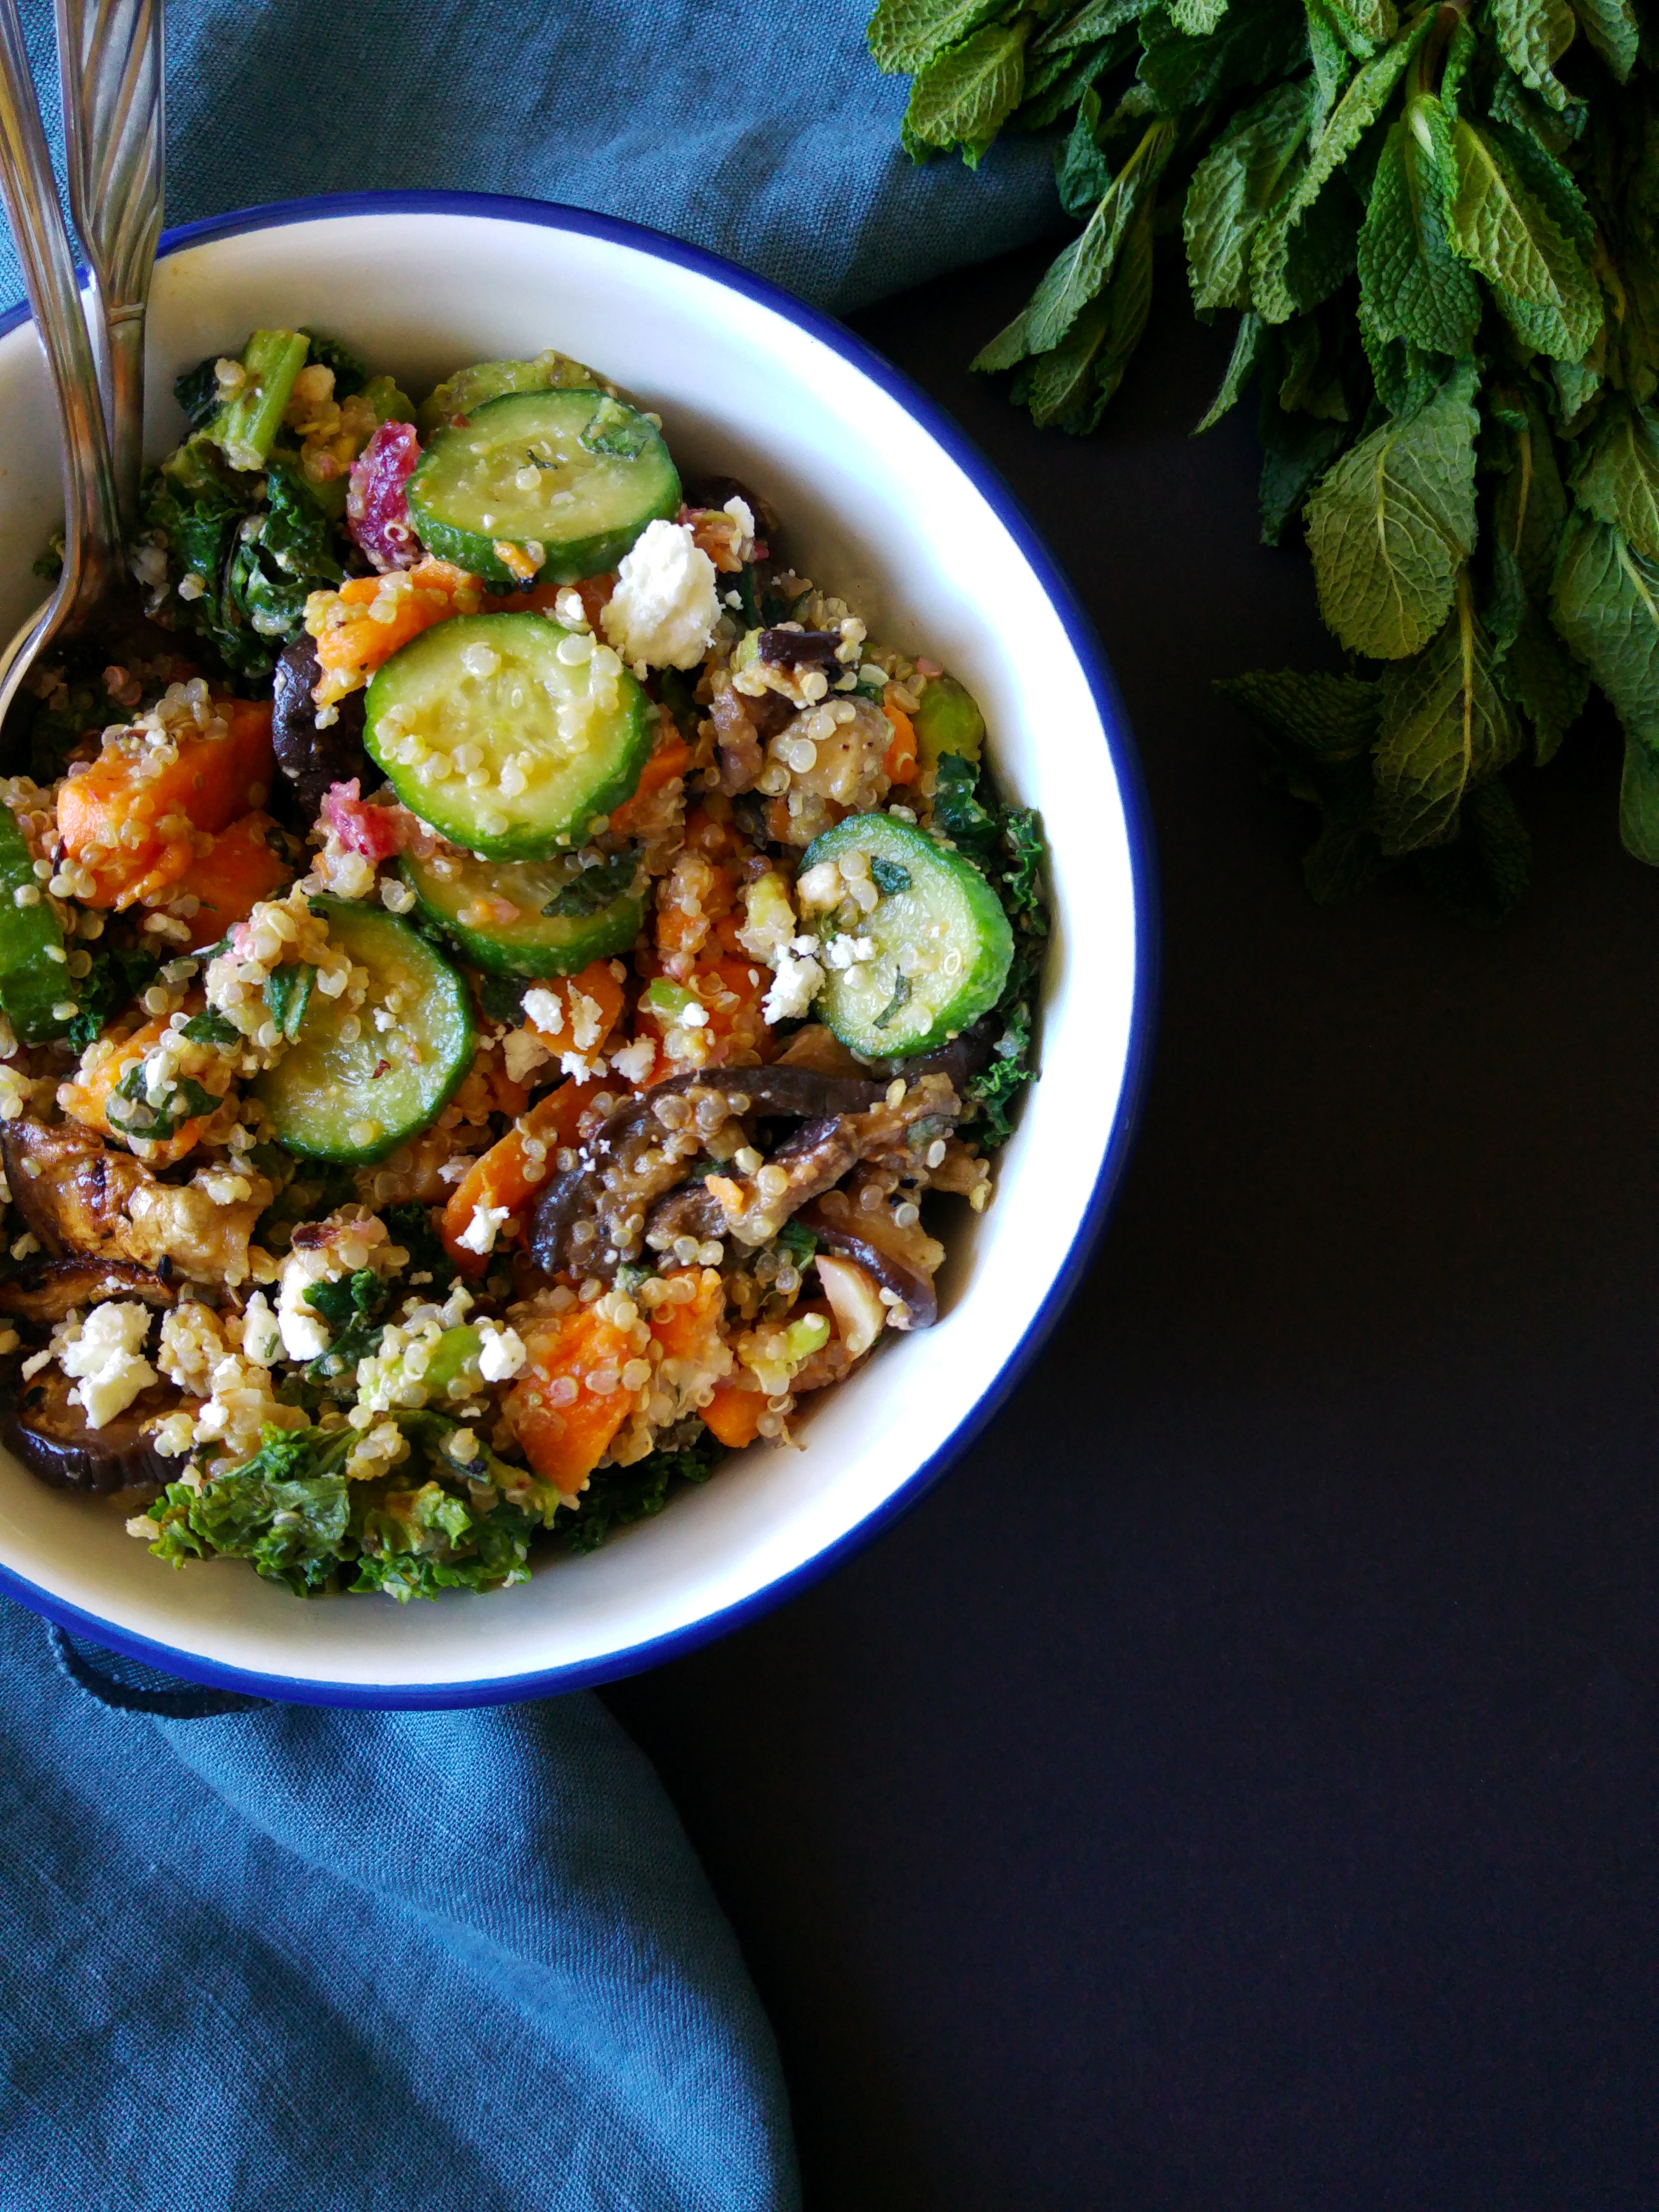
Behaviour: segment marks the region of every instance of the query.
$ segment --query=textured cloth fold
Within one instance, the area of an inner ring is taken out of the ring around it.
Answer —
[[[460,1714],[360,1714],[224,1698],[59,1638],[60,1672],[33,1615],[0,1607],[0,2166],[6,2212],[246,2212],[257,2204],[476,2212],[781,2212],[797,2203],[786,2101],[772,2041],[737,1950],[671,1808],[643,1759],[591,1695]]]
[[[897,144],[907,81],[878,74],[863,46],[867,0],[831,0],[805,11],[740,0],[602,0],[482,9],[458,0],[356,0],[352,7],[319,8],[307,0],[169,0],[167,222],[174,225],[240,206],[329,192],[371,189],[466,189],[562,201],[645,223],[719,252],[825,306],[842,310],[1026,241],[1059,221],[1048,145],[1026,137],[998,143],[974,175],[953,155],[915,167]],[[48,0],[21,0],[54,149],[62,145]],[[0,240],[0,301],[22,289],[8,240]]]

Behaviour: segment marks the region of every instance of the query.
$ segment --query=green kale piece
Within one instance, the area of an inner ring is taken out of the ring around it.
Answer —
[[[160,972],[155,957],[141,948],[105,941],[90,949],[91,968],[76,994],[82,1010],[66,1030],[67,1042],[77,1054],[83,1053],[115,1015],[137,998]]]
[[[357,1362],[374,1354],[384,1333],[380,1322],[390,1301],[390,1289],[371,1269],[361,1269],[343,1279],[309,1285],[303,1297],[328,1325],[333,1339],[328,1349],[307,1364],[307,1379],[320,1384],[355,1376]]]
[[[543,912],[546,915],[562,918],[585,918],[598,911],[629,890],[638,869],[641,848],[636,844],[630,844],[584,870],[544,905]]]
[[[217,356],[209,356],[177,377],[173,386],[175,398],[189,420],[192,432],[204,429],[218,412],[222,400],[216,372]]]
[[[428,1208],[413,1200],[382,1209],[381,1218],[393,1243],[410,1252],[410,1273],[425,1273],[431,1277],[434,1291],[448,1288],[457,1272],[434,1226]]]
[[[518,1027],[523,1021],[523,999],[527,986],[525,979],[478,973],[473,975],[473,991],[480,1011],[488,1021]]]
[[[998,837],[996,816],[981,805],[976,794],[980,771],[964,755],[943,754],[938,763],[932,824],[958,848],[983,867],[988,860]]]
[[[629,1467],[604,1468],[592,1474],[574,1519],[562,1524],[568,1549],[586,1553],[599,1547],[618,1529],[662,1511],[677,1484],[707,1481],[725,1455],[726,1449],[707,1431],[695,1443],[678,1449],[655,1451]]]
[[[334,372],[333,396],[337,401],[362,392],[369,380],[369,373],[364,363],[342,342],[333,337],[305,329],[299,333],[308,339],[308,362],[329,368]]]
[[[158,1556],[181,1566],[186,1558],[221,1556],[246,1559],[261,1576],[281,1583],[298,1595],[313,1595],[330,1586],[338,1573],[349,1540],[349,1507],[342,1468],[356,1432],[267,1427],[259,1450],[246,1463],[212,1479],[198,1492],[183,1482],[171,1485],[149,1512],[160,1530],[149,1548]]]

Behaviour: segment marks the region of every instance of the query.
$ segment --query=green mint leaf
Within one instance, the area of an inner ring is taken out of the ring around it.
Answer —
[[[1235,116],[1194,169],[1186,197],[1183,223],[1194,304],[1202,313],[1223,307],[1248,308],[1250,303],[1249,274],[1250,242],[1310,126],[1313,89],[1311,79],[1297,79],[1277,87]]]
[[[638,872],[641,848],[636,844],[630,844],[580,872],[544,905],[542,912],[548,916],[578,918],[591,916],[629,890]]]
[[[1439,96],[1449,114],[1455,119],[1459,113],[1462,86],[1480,48],[1480,41],[1464,14],[1460,14],[1448,42],[1441,72]]]
[[[1127,60],[1137,50],[1138,42],[1132,22],[1101,43],[1074,51],[1052,53],[1033,63],[1033,48],[1028,46],[1024,87],[1021,103],[1006,127],[1024,131],[1043,130],[1064,118],[1100,78]]]
[[[318,970],[308,963],[280,965],[268,976],[261,996],[279,1033],[291,1043],[298,1035],[313,994]]]
[[[1449,121],[1437,100],[1429,95],[1412,102],[1407,117],[1392,125],[1380,155],[1357,257],[1361,294],[1376,330],[1439,353],[1460,356],[1472,349],[1481,313],[1481,295],[1473,276],[1451,252],[1446,222],[1456,181]]]
[[[866,27],[866,44],[872,58],[883,72],[914,74],[922,70],[941,52],[1004,13],[1008,0],[880,0]]]
[[[1374,817],[1374,789],[1368,772],[1339,798],[1323,799],[1322,829],[1303,856],[1302,869],[1305,888],[1316,904],[1329,904],[1356,896],[1376,880],[1388,865],[1377,842]]]
[[[1585,664],[1617,711],[1628,736],[1659,750],[1659,565],[1635,553],[1620,532],[1581,510],[1576,510],[1565,530],[1552,597],[1552,619],[1568,647]]]
[[[1418,874],[1435,896],[1460,919],[1476,927],[1491,927],[1506,917],[1518,902],[1530,877],[1531,841],[1507,787],[1500,777],[1472,791],[1462,811],[1455,836],[1445,843],[1425,849],[1416,856]]]
[[[1492,283],[1507,321],[1524,342],[1554,359],[1576,363],[1588,351],[1601,325],[1602,311],[1599,290],[1581,246],[1522,179],[1514,155],[1516,137],[1492,125],[1484,131],[1460,118],[1454,131],[1457,185],[1449,218],[1454,248]]]
[[[1337,290],[1353,269],[1363,209],[1347,179],[1338,178],[1304,213],[1298,209],[1300,179],[1306,165],[1299,159],[1293,173],[1286,175],[1253,241],[1250,256],[1251,302],[1269,323],[1281,324],[1318,307]]]
[[[1138,76],[1166,116],[1203,105],[1249,84],[1267,84],[1290,74],[1306,62],[1306,24],[1302,11],[1279,0],[1234,0],[1215,31],[1202,38],[1188,35],[1175,20],[1169,6],[1160,0],[1140,17],[1141,56]]]
[[[1100,120],[1100,102],[1098,94],[1091,88],[1082,95],[1074,126],[1056,151],[1055,181],[1063,208],[1074,220],[1084,221],[1111,185],[1113,173],[1097,145],[1095,134]]]
[[[1633,857],[1650,866],[1659,866],[1659,760],[1649,745],[1634,738],[1626,737],[1620,797],[1619,823],[1621,842]]]
[[[1507,702],[1496,684],[1489,645],[1464,595],[1440,633],[1421,654],[1389,672],[1383,681],[1382,724],[1375,756],[1380,840],[1384,854],[1396,855],[1442,842],[1452,834],[1465,794],[1498,773],[1520,750],[1520,736]]]
[[[1598,520],[1622,533],[1634,550],[1649,561],[1659,561],[1659,416],[1651,406],[1635,407],[1621,401],[1607,405],[1589,438],[1584,441],[1572,473],[1572,488],[1579,503]]]
[[[1561,477],[1554,441],[1542,410],[1529,389],[1521,397],[1512,430],[1510,450],[1497,477],[1492,524],[1494,550],[1501,549],[1516,562],[1521,590],[1540,605],[1547,597],[1555,568],[1560,538],[1571,504]]]
[[[1108,40],[1127,26],[1131,26],[1144,13],[1151,0],[1085,0],[1085,4],[1045,27],[1034,39],[1030,51],[1033,59],[1046,60],[1050,55],[1069,55]]]
[[[184,1024],[182,1035],[191,1042],[215,1046],[237,1046],[242,1042],[241,1032],[224,1016],[210,1007],[191,1018]]]
[[[1247,311],[1241,316],[1231,356],[1215,398],[1192,434],[1199,435],[1212,428],[1237,402],[1259,362],[1266,325],[1254,311]]]
[[[1631,0],[1573,0],[1573,9],[1586,40],[1620,84],[1627,83],[1638,57],[1640,43],[1640,23]]]
[[[878,855],[871,863],[871,873],[879,892],[885,896],[895,895],[911,889],[912,878],[909,872],[900,865]]]
[[[1589,673],[1565,649],[1539,610],[1528,603],[1497,668],[1498,680],[1506,697],[1521,708],[1534,726],[1535,764],[1542,767],[1552,758],[1586,706],[1589,688]]]
[[[1024,50],[1030,31],[1029,17],[1010,25],[990,23],[932,59],[914,79],[906,119],[916,140],[940,150],[959,144],[969,149],[989,139],[1019,104],[1024,87]]]
[[[1328,319],[1307,313],[1279,328],[1281,371],[1278,390],[1279,405],[1287,412],[1300,412],[1337,422],[1348,422],[1350,413],[1339,346],[1333,343]]]
[[[1352,72],[1352,58],[1346,40],[1333,14],[1318,0],[1305,0],[1310,52],[1315,88],[1315,129],[1321,131],[1343,92]]]
[[[1255,672],[1219,682],[1216,687],[1265,734],[1316,763],[1337,764],[1367,758],[1379,729],[1382,695],[1378,683],[1352,676],[1285,670]]]
[[[1193,37],[1206,37],[1218,28],[1226,11],[1229,0],[1170,0],[1170,17],[1178,29]]]
[[[1339,421],[1285,411],[1279,404],[1265,354],[1262,392],[1258,417],[1258,435],[1263,454],[1259,490],[1262,543],[1279,545],[1285,528],[1300,516],[1310,492],[1351,441],[1351,427]]]
[[[1084,311],[1060,345],[1030,362],[1020,372],[1010,393],[1015,403],[1028,406],[1038,427],[1057,427],[1074,435],[1093,431],[1119,385],[1145,329],[1150,311],[1153,269],[1152,205],[1149,200],[1126,238],[1119,261],[1103,295]]]
[[[1456,572],[1474,545],[1475,370],[1465,363],[1428,403],[1410,416],[1389,421],[1349,450],[1320,483],[1309,501],[1308,535],[1324,619],[1345,646],[1377,659],[1397,659],[1419,651],[1441,626],[1450,607]]]
[[[1100,202],[1082,234],[1051,264],[1026,307],[972,361],[971,369],[989,374],[1013,368],[1030,356],[1048,353],[1060,343],[1085,307],[1098,296],[1109,278],[1136,213],[1152,191],[1173,147],[1176,126],[1161,121],[1151,126]]]
[[[1553,66],[1571,44],[1576,27],[1574,12],[1568,0],[1491,0],[1490,15],[1501,53],[1521,80],[1558,107],[1565,105],[1567,91],[1553,75]]]
[[[1382,114],[1402,75],[1432,26],[1432,15],[1425,13],[1415,24],[1360,69],[1312,142],[1308,163],[1299,186],[1297,214],[1305,211],[1358,149],[1365,133]]]
[[[1398,14],[1393,0],[1326,0],[1329,18],[1355,58],[1362,60],[1395,37],[1398,26]]]

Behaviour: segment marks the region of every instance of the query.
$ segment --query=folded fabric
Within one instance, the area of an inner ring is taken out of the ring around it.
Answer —
[[[470,1713],[343,1714],[206,1694],[60,1638],[60,1671],[40,1620],[0,1604],[0,2202],[15,2212],[240,2212],[260,2204],[350,2212],[781,2212],[798,2203],[784,2093],[771,2039],[737,1949],[670,1805],[642,1758],[592,1695]]]
[[[873,0],[825,0],[805,11],[747,0],[581,0],[556,8],[483,9],[455,0],[357,0],[349,7],[317,7],[309,0],[169,0],[167,221],[173,224],[254,203],[367,188],[465,189],[561,200],[647,224],[721,252],[823,305],[842,310],[1038,236],[1060,220],[1048,147],[1029,138],[999,143],[974,176],[952,155],[915,167],[897,144],[906,81],[878,74],[865,51],[863,28]],[[52,136],[60,143],[49,0],[21,0]],[[22,289],[7,238],[0,264],[0,302]]]

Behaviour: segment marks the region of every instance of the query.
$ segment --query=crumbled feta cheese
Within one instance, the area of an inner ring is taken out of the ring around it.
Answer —
[[[509,1033],[503,1041],[502,1049],[505,1069],[510,1081],[520,1084],[550,1058],[547,1049],[530,1030],[521,1029]]]
[[[565,1022],[562,998],[550,989],[538,987],[524,994],[523,1006],[526,1020],[536,1030],[550,1036],[559,1036]]]
[[[650,523],[619,565],[616,586],[601,617],[607,639],[625,660],[660,667],[692,668],[708,650],[720,612],[715,568],[708,556],[696,544],[690,526],[658,519]]]
[[[751,508],[741,497],[734,496],[725,504],[724,512],[732,520],[742,539],[752,541],[756,535],[756,522]]]
[[[457,1239],[460,1246],[481,1256],[488,1255],[493,1251],[500,1229],[509,1217],[510,1208],[483,1206],[476,1208],[466,1228]]]
[[[654,1064],[657,1048],[655,1040],[643,1036],[610,1056],[610,1068],[635,1086],[644,1084]]]
[[[825,971],[811,951],[799,951],[797,947],[810,945],[816,950],[816,939],[804,939],[780,949],[774,980],[768,992],[763,1007],[763,1018],[769,1024],[803,1017],[825,980]]]
[[[135,1301],[96,1305],[83,1321],[73,1314],[53,1331],[52,1349],[64,1374],[78,1379],[78,1386],[70,1395],[84,1407],[89,1425],[96,1430],[129,1407],[142,1391],[159,1380],[156,1371],[142,1354],[152,1318],[147,1306]]]
[[[283,1346],[277,1321],[263,1293],[256,1291],[249,1297],[244,1309],[242,1352],[247,1359],[269,1369],[281,1355]]]
[[[306,1291],[325,1278],[325,1271],[313,1267],[311,1250],[292,1254],[284,1264],[279,1289],[276,1316],[283,1352],[290,1361],[306,1362],[319,1357],[330,1348],[331,1331],[320,1315],[306,1300]]]
[[[483,1340],[479,1357],[479,1371],[484,1382],[506,1381],[519,1374],[525,1364],[527,1350],[517,1332],[509,1327],[496,1326],[486,1322],[480,1324]]]

